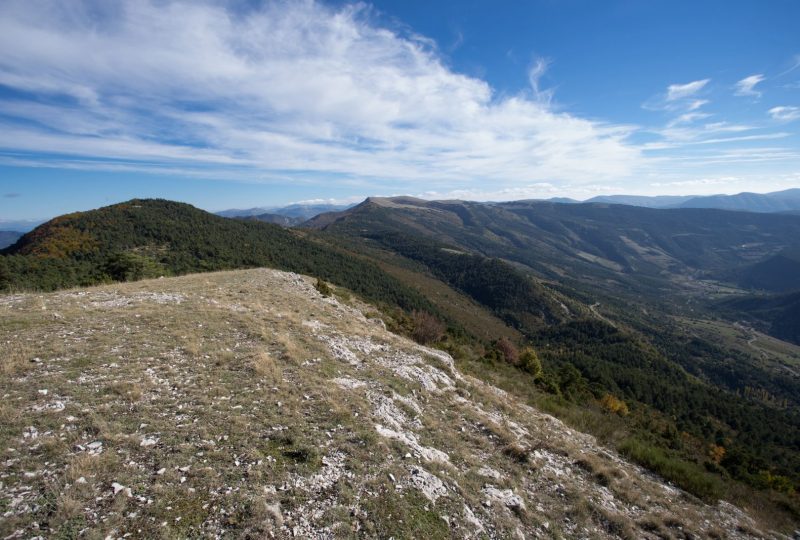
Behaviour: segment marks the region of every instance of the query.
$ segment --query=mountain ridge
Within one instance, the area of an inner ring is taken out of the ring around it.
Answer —
[[[363,304],[347,305],[317,292],[310,278],[272,270],[259,269],[168,278],[46,294],[0,297],[0,318],[19,320],[20,328],[1,327],[0,347],[7,348],[7,333],[14,332],[29,345],[12,353],[0,386],[7,397],[0,406],[7,421],[0,435],[8,472],[2,496],[14,499],[0,526],[4,536],[19,531],[56,536],[88,528],[101,534],[192,537],[200,535],[305,537],[502,538],[517,536],[577,536],[654,539],[672,535],[741,538],[780,538],[730,503],[705,504],[641,470],[587,436],[458,369],[448,353],[423,347],[386,331]],[[51,505],[36,504],[56,481],[60,497]],[[24,416],[10,412],[9,403],[26,411]]]
[[[347,204],[336,204],[296,203],[291,205],[272,207],[255,207],[247,209],[231,209],[215,212],[215,214],[224,217],[232,218],[243,217],[252,217],[266,214],[270,214],[305,220],[309,219],[321,213],[345,210],[353,205]]]
[[[682,208],[711,208],[736,211],[761,212],[766,213],[793,212],[800,211],[800,188],[791,188],[785,190],[761,194],[761,193],[744,192],[732,195],[718,195],[654,196],[622,195],[602,195],[588,199],[582,203],[606,202],[607,203],[667,209]]]
[[[392,203],[392,199],[370,199],[346,211],[314,217],[300,226],[320,230],[346,230],[348,221],[357,222],[367,211],[384,212],[397,228],[407,227],[451,244],[471,249],[490,257],[499,256],[527,266],[543,277],[563,277],[563,271],[554,272],[553,265],[573,268],[573,278],[581,279],[581,269],[601,275],[611,284],[615,280],[630,287],[632,281],[625,276],[632,272],[645,273],[657,280],[663,279],[663,272],[672,269],[688,275],[698,271],[710,272],[717,279],[741,279],[731,271],[744,272],[746,265],[761,260],[795,244],[800,233],[800,220],[791,215],[743,213],[714,209],[651,209],[621,205],[609,209],[608,202],[577,205],[531,201],[486,204],[461,201],[428,201],[404,198],[402,204]],[[377,218],[366,227],[386,227]]]

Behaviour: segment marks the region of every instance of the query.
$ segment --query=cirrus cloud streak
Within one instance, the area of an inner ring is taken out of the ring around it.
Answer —
[[[52,155],[80,164],[91,158],[94,167],[119,160],[157,171],[167,166],[199,169],[233,179],[263,173],[263,178],[323,177],[455,182],[496,179],[512,182],[567,179],[576,181],[628,176],[642,163],[641,150],[628,141],[634,127],[597,122],[554,110],[537,86],[546,64],[533,80],[532,91],[500,97],[487,82],[452,71],[429,40],[378,26],[368,6],[353,5],[335,9],[313,2],[270,2],[258,8],[234,9],[234,3],[139,0],[124,3],[9,0],[0,4],[0,84],[14,92],[0,99],[0,149],[44,162]]]

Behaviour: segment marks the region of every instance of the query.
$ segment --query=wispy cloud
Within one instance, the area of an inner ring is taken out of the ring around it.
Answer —
[[[729,122],[722,101],[711,104],[716,86],[708,78],[664,86],[643,107],[660,114],[647,128],[571,114],[555,100],[546,58],[534,58],[527,68],[528,87],[516,93],[499,91],[482,78],[457,72],[442,51],[448,44],[438,44],[401,26],[388,28],[367,4],[322,4],[312,0],[243,2],[239,0],[132,0],[126,3],[97,0],[0,0],[0,84],[10,90],[0,96],[0,165],[156,174],[176,177],[340,187],[348,193],[437,193],[445,197],[504,199],[618,191],[648,175],[684,174],[702,161],[785,160],[785,169],[797,170],[796,152],[790,149],[737,154],[722,152],[722,147],[758,146],[758,141],[786,138],[789,129],[767,121]],[[771,108],[770,117],[785,122],[796,119],[797,107]],[[758,93],[758,80],[748,89]]]
[[[773,119],[786,122],[800,119],[800,107],[788,106],[777,106],[769,109],[768,113]]]
[[[571,184],[561,185],[556,185],[546,182],[541,182],[498,189],[457,189],[446,191],[427,191],[415,194],[416,197],[429,200],[456,199],[475,201],[505,201],[529,199],[546,199],[567,195],[581,199],[592,197],[601,194],[619,193],[623,188],[619,185],[610,185],[590,183],[575,185]]]
[[[738,184],[742,182],[741,178],[733,176],[723,176],[725,177],[705,178],[700,178],[669,182],[654,182],[649,185],[656,187],[686,187],[709,186],[713,186],[720,185],[729,186],[733,184]]]
[[[661,172],[665,172],[671,168],[685,175],[687,165],[690,172],[689,176],[697,176],[691,174],[691,171],[703,166],[724,165],[777,163],[800,159],[800,153],[790,148],[769,147],[736,148],[727,150],[712,147],[707,150],[700,147],[700,151],[679,156],[661,159]]]
[[[663,129],[654,130],[652,132],[660,137],[659,141],[648,143],[642,146],[649,150],[660,150],[700,144],[732,142],[743,139],[741,134],[731,138],[729,135],[752,131],[757,128],[749,125],[733,124],[726,122],[712,122],[696,125],[688,125],[692,122],[678,122],[672,121]],[[762,134],[753,136],[754,139],[765,138],[774,138],[775,134]],[[785,138],[786,133],[778,135]],[[687,113],[692,116],[698,113]]]
[[[54,154],[77,167],[115,167],[114,162],[158,173],[166,169],[195,170],[195,174],[237,179],[270,178],[366,182],[374,179],[425,182],[462,182],[502,178],[509,182],[528,182],[538,179],[591,180],[631,175],[642,161],[640,149],[629,141],[634,127],[599,122],[555,110],[550,104],[551,91],[539,86],[548,62],[535,61],[529,74],[533,94],[498,95],[486,81],[454,72],[428,39],[379,26],[362,4],[332,8],[312,1],[264,3],[234,11],[231,3],[147,0],[120,3],[8,0],[0,3],[0,83],[17,91],[18,98],[0,100],[0,147],[44,164]]]
[[[690,124],[703,119],[710,117],[711,115],[707,113],[697,112],[688,112],[683,114],[682,114],[670,121],[667,125],[668,129],[683,124]]]
[[[686,98],[695,95],[707,85],[710,79],[702,79],[683,84],[670,84],[667,89],[666,100],[669,101],[674,101]]]
[[[711,101],[697,96],[711,79],[704,79],[682,84],[672,84],[668,86],[665,92],[656,95],[647,100],[642,106],[645,110],[662,111],[677,115],[670,121],[671,125],[693,122],[711,116],[699,110]]]
[[[530,86],[537,101],[549,104],[552,100],[554,93],[552,89],[543,89],[541,85],[541,80],[552,62],[549,58],[535,57],[528,71],[528,77]]]
[[[788,68],[786,69],[778,75],[779,77],[790,73],[794,71],[800,67],[800,54],[795,54],[792,59]]]
[[[283,206],[300,205],[329,205],[344,206],[360,202],[372,194],[367,195],[360,195],[341,198],[319,198],[302,200],[291,202]]]
[[[735,95],[740,96],[746,96],[760,98],[762,94],[761,92],[755,89],[756,85],[765,80],[763,74],[754,74],[738,81],[735,85]]]

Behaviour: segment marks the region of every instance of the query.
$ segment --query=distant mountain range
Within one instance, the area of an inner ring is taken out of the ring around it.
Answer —
[[[29,232],[39,225],[47,221],[42,219],[30,220],[16,220],[0,219],[0,230],[5,231],[12,231],[24,233]]]
[[[223,217],[234,218],[242,218],[244,217],[255,218],[262,221],[285,225],[276,218],[271,216],[282,216],[293,218],[293,225],[312,218],[321,213],[343,211],[353,206],[353,204],[342,205],[326,204],[292,204],[284,207],[257,207],[246,209],[230,209],[218,212],[215,214]]]
[[[619,195],[599,196],[589,199],[584,203],[597,203],[620,204],[653,208],[667,209],[682,208],[703,208],[766,213],[787,213],[800,212],[800,189],[796,188],[782,191],[763,194],[745,192],[734,195],[688,196],[651,196]],[[579,203],[570,199],[559,198],[550,200],[552,202]]]
[[[800,213],[800,187],[781,191],[763,194],[745,192],[733,195],[721,195],[699,196],[695,195],[675,196],[666,195],[650,196],[628,195],[602,195],[583,201],[565,197],[550,198],[547,202],[566,204],[592,204],[597,203],[626,205],[657,209],[702,208],[763,213]],[[285,226],[295,226],[320,214],[347,210],[355,205],[310,204],[295,204],[282,207],[257,207],[246,209],[232,209],[216,212],[219,216],[233,218],[247,217]],[[293,219],[285,220],[276,216],[285,216]]]
[[[24,233],[18,231],[14,231],[0,230],[0,249],[7,247],[15,243]]]
[[[610,195],[608,196],[597,196],[585,201],[587,203],[598,203],[621,204],[651,208],[676,208],[693,199],[702,198],[695,196],[647,196],[625,195]]]

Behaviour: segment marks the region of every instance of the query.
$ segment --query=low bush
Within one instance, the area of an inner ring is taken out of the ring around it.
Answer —
[[[429,312],[414,310],[411,315],[412,329],[411,335],[414,340],[419,343],[424,345],[436,342],[441,340],[445,333],[445,325]]]
[[[714,502],[721,496],[722,490],[721,482],[698,465],[668,454],[662,449],[651,445],[640,439],[633,437],[622,442],[618,449],[625,456],[657,473],[665,479],[672,482],[689,492],[708,502]]]

